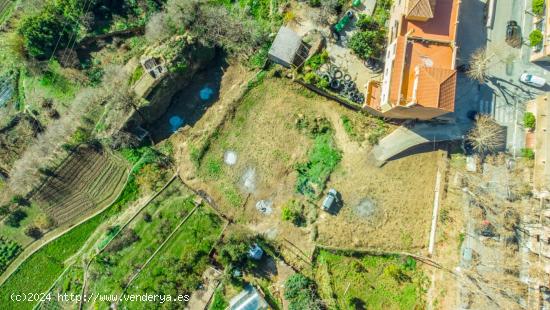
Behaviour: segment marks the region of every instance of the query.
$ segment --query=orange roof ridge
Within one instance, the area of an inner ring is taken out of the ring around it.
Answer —
[[[423,17],[428,18],[433,18],[434,16],[434,9],[436,0],[409,0],[408,5],[408,9],[407,16]]]

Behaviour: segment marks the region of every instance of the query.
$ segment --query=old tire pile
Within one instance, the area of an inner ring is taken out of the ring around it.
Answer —
[[[362,105],[365,99],[364,94],[360,92],[357,88],[356,83],[352,80],[350,75],[344,72],[338,67],[332,64],[323,64],[317,72],[318,76],[328,82],[329,88],[341,96],[346,98],[354,102]]]

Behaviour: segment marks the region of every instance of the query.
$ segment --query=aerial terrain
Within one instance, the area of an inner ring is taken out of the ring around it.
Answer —
[[[549,85],[546,80],[550,67],[550,0],[0,0],[0,309],[189,309],[193,310],[452,309],[550,309],[550,178]]]

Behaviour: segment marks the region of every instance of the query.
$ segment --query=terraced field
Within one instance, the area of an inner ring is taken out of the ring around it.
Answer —
[[[103,150],[95,150],[89,147],[81,147],[68,159],[55,172],[43,185],[33,197],[33,201],[39,205],[59,226],[71,222],[77,218],[87,214],[91,214],[103,208],[113,201],[123,188],[129,170],[127,164]]]

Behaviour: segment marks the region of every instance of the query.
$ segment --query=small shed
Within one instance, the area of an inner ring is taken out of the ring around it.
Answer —
[[[309,47],[304,43],[299,35],[291,29],[283,25],[279,30],[271,47],[268,53],[268,56],[270,60],[283,66],[289,68],[293,66],[299,66],[308,58]]]
[[[228,309],[233,310],[264,310],[269,309],[269,307],[263,296],[252,286],[248,285],[245,289],[231,300]]]
[[[167,72],[167,70],[164,65],[164,62],[159,58],[154,58],[150,57],[152,58],[143,58],[140,62],[144,69],[155,79],[160,78],[163,74]]]

